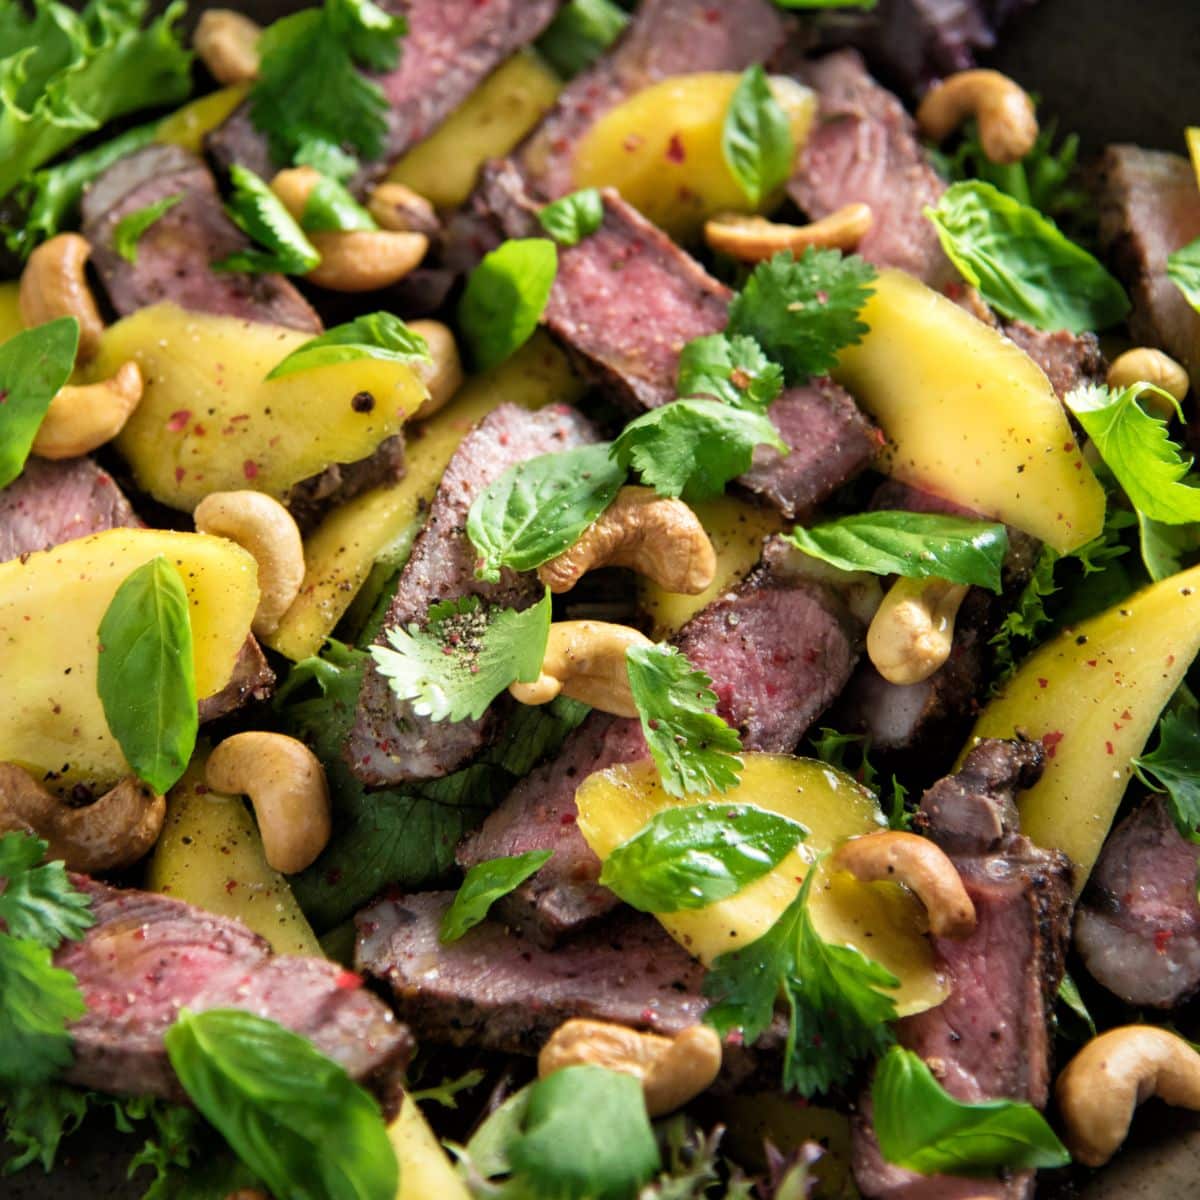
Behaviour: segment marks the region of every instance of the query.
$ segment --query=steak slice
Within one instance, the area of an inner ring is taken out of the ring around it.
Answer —
[[[1158,798],[1150,797],[1117,827],[1108,839],[1086,889],[1075,919],[1075,945],[1092,977],[1128,1004],[1172,1009],[1188,1000],[1200,987],[1200,907],[1196,892],[1200,848],[1182,837]]]
[[[1128,323],[1134,341],[1161,348],[1187,366],[1194,386],[1200,385],[1200,316],[1166,275],[1166,257],[1200,236],[1200,191],[1190,161],[1178,155],[1126,145],[1109,146],[1099,171],[1100,238],[1118,274],[1128,286],[1134,307]]]
[[[435,495],[425,527],[415,542],[376,643],[387,646],[387,630],[425,622],[431,603],[474,594],[495,605],[524,609],[541,597],[542,588],[533,572],[503,571],[501,581],[491,585],[475,578],[476,553],[465,532],[467,514],[475,498],[510,467],[531,458],[597,441],[593,425],[568,406],[553,406],[534,412],[506,402],[491,412],[463,441],[452,458]],[[366,670],[355,719],[343,753],[355,776],[369,785],[383,785],[447,775],[484,746],[494,723],[491,712],[476,721],[436,722],[413,713],[410,705],[397,699],[372,662]]]
[[[399,1076],[411,1056],[413,1044],[407,1029],[353,976],[328,960],[274,955],[266,942],[237,921],[212,915],[180,901],[151,893],[118,889],[81,877],[72,879],[90,898],[96,923],[78,942],[64,942],[54,955],[55,965],[75,974],[88,1011],[71,1026],[75,1059],[65,1078],[77,1086],[117,1095],[151,1095],[182,1103],[187,1100],[166,1056],[162,1038],[184,1006],[194,1013],[217,1008],[237,1008],[269,1018],[306,1037],[356,1079],[374,1085],[385,1102],[396,1098]]]
[[[397,433],[383,440],[374,452],[366,458],[347,464],[333,464],[314,476],[302,481],[291,488],[284,502],[302,530],[306,532],[314,528],[325,514],[338,505],[370,489],[398,481],[404,477],[406,471],[405,442],[403,433]]]
[[[174,145],[151,145],[118,161],[95,182],[83,198],[83,232],[93,246],[92,258],[114,309],[121,317],[150,305],[170,300],[185,309],[286,326],[308,332],[319,332],[322,327],[319,317],[290,282],[282,275],[214,271],[211,264],[251,244],[225,213],[212,176],[201,159]],[[176,194],[183,198],[150,226],[138,241],[136,263],[127,262],[113,247],[114,232],[122,218]]]
[[[1104,384],[1107,372],[1107,363],[1094,333],[1075,334],[1066,330],[1051,332],[1038,330],[1022,321],[1014,320],[1004,322],[1003,330],[1006,336],[1020,347],[1044,371],[1060,400],[1082,384]]]
[[[272,695],[276,678],[257,640],[250,634],[239,653],[229,682],[218,692],[199,701],[199,718],[202,723],[220,718],[250,703],[267,699]]]

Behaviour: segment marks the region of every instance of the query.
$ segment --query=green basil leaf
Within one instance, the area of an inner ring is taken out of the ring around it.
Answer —
[[[265,182],[247,168],[235,164],[229,169],[234,191],[226,206],[228,215],[246,235],[266,249],[251,248],[235,252],[211,264],[214,270],[259,273],[280,272],[286,274],[303,275],[314,269],[320,262],[320,255],[305,236],[299,225]]]
[[[689,909],[699,909],[735,894],[776,867],[807,834],[802,826],[786,817],[749,805],[706,803],[664,809],[629,839],[617,846],[605,861],[599,881],[635,908],[650,913],[669,913]]]
[[[1164,804],[1181,836],[1194,843],[1200,843],[1200,719],[1195,709],[1187,708],[1178,711],[1170,710],[1163,714],[1158,727],[1158,740],[1154,749],[1132,759],[1132,764],[1141,781],[1152,790],[1163,793]]]
[[[1200,237],[1182,248],[1169,255],[1167,259],[1167,274],[1171,281],[1177,286],[1193,309],[1200,311]]]
[[[378,225],[369,213],[342,184],[333,178],[322,175],[310,192],[300,219],[301,228],[308,232],[345,231],[368,231],[378,229]]]
[[[448,943],[458,940],[470,929],[485,919],[494,903],[517,888],[540,869],[552,856],[553,850],[537,850],[513,856],[502,857],[479,863],[470,868],[451,905],[444,914],[440,925],[439,938],[442,943]]]
[[[733,94],[723,122],[721,143],[724,161],[741,188],[749,204],[756,208],[786,182],[791,173],[796,150],[788,117],[773,95],[767,76],[760,65],[753,65],[744,72]]]
[[[783,389],[783,368],[768,359],[756,341],[749,337],[721,333],[696,338],[686,344],[681,352],[678,369],[677,392],[680,397],[707,397],[750,411],[764,413]]]
[[[535,331],[549,299],[557,271],[557,251],[553,241],[539,238],[509,240],[485,256],[469,278],[458,309],[459,324],[476,369],[482,371],[499,364],[521,347]]]
[[[194,748],[198,726],[197,696],[194,673],[193,646],[187,594],[177,570],[161,555],[133,571],[119,586],[100,623],[97,689],[110,729],[135,774],[162,795],[184,774]]]
[[[467,532],[481,559],[476,568],[477,577],[497,583],[502,566],[521,571],[534,569],[571,547],[612,502],[626,478],[626,471],[610,460],[608,442],[535,457],[510,468],[473,501],[468,517]]]
[[[630,19],[628,14],[610,0],[571,0],[558,11],[557,16],[536,43],[537,50],[564,79],[570,79],[584,70],[600,57],[624,30]]]
[[[138,243],[143,234],[164,215],[184,198],[182,193],[176,193],[128,214],[118,222],[113,235],[113,247],[118,254],[129,263],[136,264]]]
[[[1093,256],[1065,237],[1051,219],[982,181],[965,181],[950,186],[935,208],[925,208],[925,214],[934,224],[944,250],[967,282],[978,289],[984,300],[1007,317],[1024,320],[1036,328],[1051,331],[1066,329],[1076,333],[1107,328],[1124,319],[1131,305],[1121,286]]]
[[[334,327],[306,342],[281,360],[266,376],[268,380],[337,363],[365,358],[406,363],[431,362],[430,353],[425,339],[406,325],[401,319],[388,312],[375,312]]]
[[[251,1012],[220,1008],[192,1014],[185,1008],[163,1038],[171,1065],[193,1104],[222,1134],[240,1158],[275,1195],[300,1200],[395,1200],[400,1170],[378,1104],[336,1063],[319,1052],[307,1039]]]
[[[573,246],[600,228],[604,217],[604,204],[598,188],[588,188],[574,192],[543,207],[539,213],[539,220],[544,230],[562,246]]]
[[[64,317],[16,334],[0,345],[0,488],[5,487],[21,474],[35,438],[52,400],[71,375],[78,346],[79,324],[75,317]]]
[[[1001,570],[1008,548],[1008,536],[1004,524],[947,515],[892,511],[875,511],[843,517],[808,528],[797,526],[785,537],[801,552],[848,571],[865,571],[881,575],[894,574],[911,578],[941,578],[951,582],[978,586],[1001,592]]]
[[[947,1094],[918,1054],[894,1045],[878,1064],[872,1088],[873,1122],[884,1160],[920,1174],[985,1175],[1000,1169],[1022,1170],[1060,1167],[1070,1162],[1070,1155],[1041,1115],[1030,1103],[1006,1100],[964,1103]]]

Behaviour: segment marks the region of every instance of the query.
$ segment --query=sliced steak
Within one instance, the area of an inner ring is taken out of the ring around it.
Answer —
[[[65,542],[118,527],[136,527],[142,524],[113,478],[88,458],[52,461],[30,457],[21,475],[6,488],[0,490],[0,563],[25,554],[48,549]]]
[[[1190,162],[1183,156],[1126,145],[1109,146],[1102,160],[1099,174],[1100,238],[1116,270],[1129,289],[1134,308],[1128,324],[1135,341],[1163,349],[1188,367],[1194,386],[1200,386],[1200,316],[1166,275],[1166,257],[1200,236],[1200,191]]]
[[[175,145],[151,145],[117,162],[95,182],[83,198],[83,232],[93,246],[93,259],[113,308],[123,316],[155,303],[170,301],[186,309],[281,325],[309,332],[319,332],[322,327],[319,317],[290,282],[282,275],[215,271],[209,265],[251,244],[225,213],[211,173],[200,159]],[[183,198],[153,224],[138,240],[136,264],[128,262],[112,246],[116,227],[122,218],[175,194]]]
[[[597,441],[597,433],[589,422],[567,406],[554,406],[535,412],[504,403],[487,416],[463,441],[451,460],[434,497],[426,526],[414,544],[376,644],[385,645],[387,629],[424,624],[431,603],[474,594],[493,604],[521,609],[535,602],[543,592],[534,574],[505,571],[499,583],[489,584],[475,578],[476,553],[465,532],[467,514],[475,498],[508,468],[527,459]],[[437,722],[415,715],[408,704],[395,698],[386,680],[371,663],[366,672],[354,725],[344,750],[353,774],[367,784],[378,785],[445,776],[484,746],[493,724],[491,713],[477,721]]]
[[[1077,334],[1064,330],[1049,332],[1038,330],[1022,321],[1005,321],[1003,328],[1005,335],[1014,342],[1043,370],[1060,399],[1082,385],[1104,383],[1107,372],[1107,364],[1096,335],[1091,333]]]
[[[1075,919],[1075,945],[1092,976],[1129,1005],[1174,1008],[1188,1000],[1200,987],[1200,905],[1197,901],[1197,877],[1200,866],[1200,847],[1183,839],[1158,798],[1149,798],[1110,835],[1089,881]]]
[[[404,478],[406,467],[404,434],[396,434],[382,441],[373,454],[364,459],[348,464],[333,464],[318,474],[294,486],[283,501],[303,531],[310,530],[334,507],[366,491]]]
[[[238,1008],[269,1018],[310,1039],[319,1050],[341,1064],[353,1078],[375,1084],[384,1100],[393,1099],[399,1076],[412,1054],[412,1038],[386,1007],[337,964],[323,959],[272,955],[268,944],[239,922],[205,913],[183,902],[150,893],[117,889],[78,876],[74,882],[90,896],[96,923],[78,942],[64,942],[54,956],[55,965],[76,975],[88,1012],[71,1026],[76,1059],[64,1078],[78,1086],[116,1095],[152,1095],[178,1102],[187,1101],[167,1058],[162,1039],[184,1006],[194,1013],[216,1008]]]
[[[250,634],[238,655],[231,678],[224,688],[199,702],[199,718],[201,722],[214,720],[233,712],[247,704],[267,699],[272,695],[276,678],[257,640]]]

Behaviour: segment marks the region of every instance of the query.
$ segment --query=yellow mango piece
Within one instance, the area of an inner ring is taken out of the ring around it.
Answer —
[[[1200,186],[1200,127],[1188,127],[1185,132],[1187,146],[1197,181],[1198,186]]]
[[[238,919],[269,942],[275,953],[321,957],[321,949],[285,878],[267,863],[258,829],[242,797],[213,792],[203,783],[207,750],[195,754],[186,774],[169,793],[163,829],[147,868],[146,887],[151,891],[179,899],[216,915]]]
[[[224,122],[245,98],[249,90],[249,84],[238,84],[222,88],[188,103],[163,119],[156,129],[155,138],[157,142],[177,145],[195,154],[202,154],[204,137]]]
[[[400,1165],[400,1180],[395,1200],[470,1200],[471,1194],[454,1169],[447,1155],[423,1116],[418,1104],[405,1095],[398,1115],[388,1127],[388,1136]]]
[[[1082,456],[1061,405],[1045,375],[1020,348],[952,302],[902,271],[881,271],[861,315],[870,328],[860,344],[843,349],[834,376],[880,424],[888,440],[880,466],[892,476],[1035,535],[1063,554],[1078,548],[1101,532],[1105,503],[1103,490]]]
[[[582,393],[585,385],[571,370],[564,354],[540,331],[513,356],[487,373],[469,380],[447,407],[411,432],[406,477],[397,483],[368,491],[334,510],[305,542],[306,575],[300,594],[267,644],[294,662],[317,653],[366,580],[373,564],[410,526],[434,494],[449,461],[465,434],[500,403],[514,403],[533,410],[552,402],[573,403]]]
[[[410,187],[440,209],[456,208],[465,202],[474,187],[479,170],[487,160],[506,156],[533,128],[554,103],[563,85],[558,76],[532,51],[523,49],[495,70],[437,130],[402,156],[390,169],[387,179]]]
[[[19,280],[0,282],[0,344],[24,330],[24,324],[20,315],[19,298]]]
[[[205,535],[145,529],[115,529],[0,564],[0,761],[17,762],[38,774],[55,773],[57,787],[77,783],[110,785],[130,771],[119,745],[109,731],[97,690],[98,627],[117,589],[134,569],[161,555],[177,568],[189,598],[198,697],[213,695],[228,682],[258,604],[257,565],[252,556],[230,541]]]
[[[1200,649],[1200,566],[1153,584],[1117,605],[1059,634],[1032,654],[980,715],[966,749],[982,738],[1010,738],[1018,734],[1044,743],[1047,761],[1041,781],[1018,797],[1021,831],[1041,847],[1063,850],[1076,866],[1076,893],[1082,889],[1100,851],[1132,774],[1130,759],[1140,754],[1165,707]]]
[[[190,511],[211,492],[252,488],[282,499],[292,486],[332,465],[365,459],[417,409],[427,393],[417,376],[404,364],[363,359],[321,367],[266,382],[265,376],[289,353],[311,339],[310,334],[224,316],[188,312],[164,303],[140,310],[106,329],[99,355],[87,369],[91,379],[108,378],[125,360],[136,360],[146,381],[143,399],[117,439],[117,446],[132,468],[139,486],[170,507]]]
[[[715,798],[731,804],[749,803],[804,824],[809,836],[772,871],[733,896],[701,908],[656,916],[673,938],[707,966],[725,952],[739,948],[764,934],[796,896],[798,885],[820,853],[832,849],[851,836],[873,832],[887,825],[874,796],[847,776],[816,760],[747,752],[739,785]],[[902,982],[893,995],[901,1016],[933,1007],[944,1000],[948,989],[935,970],[922,907],[913,895],[896,884],[863,884],[844,872],[832,871],[824,863],[809,898],[814,925],[826,940],[854,947],[892,971]],[[664,792],[653,762],[617,766],[588,776],[576,793],[580,830],[591,848],[602,860],[667,807],[699,803],[705,798],[676,799]]]
[[[723,210],[748,211],[748,200],[726,163],[721,146],[723,123],[740,76],[733,72],[710,72],[671,77],[638,92],[601,117],[579,145],[574,162],[574,181],[578,188],[612,186],[647,218],[680,240],[695,238],[707,218]],[[788,115],[797,149],[805,144],[815,111],[815,95],[789,77],[773,77],[771,83],[774,96]],[[778,193],[763,198],[759,211],[768,211],[779,201]]]
[[[760,560],[764,538],[783,529],[783,520],[777,513],[730,496],[724,496],[711,500],[694,503],[692,507],[712,541],[717,557],[717,568],[713,583],[703,592],[694,596],[668,592],[650,579],[639,578],[639,605],[653,620],[652,636],[657,640],[665,638],[678,631],[693,616],[727,590],[737,585]]]

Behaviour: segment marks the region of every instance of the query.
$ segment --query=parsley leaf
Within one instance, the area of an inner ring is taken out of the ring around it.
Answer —
[[[1070,1162],[1070,1156],[1043,1117],[1030,1103],[1002,1099],[967,1104],[954,1098],[938,1083],[926,1063],[913,1052],[894,1045],[878,1065],[872,1087],[873,1123],[884,1160],[921,1174],[984,1175],[1000,1168],[1031,1169],[1060,1167]]]
[[[319,264],[320,256],[280,200],[262,179],[241,165],[235,164],[229,169],[234,192],[225,207],[229,216],[246,235],[267,249],[251,248],[235,252],[210,265],[215,271],[277,272],[299,275],[307,274]]]
[[[773,194],[790,176],[796,149],[788,117],[773,96],[768,79],[761,65],[753,65],[743,73],[732,96],[723,122],[721,144],[724,161],[751,206],[757,208],[765,198]]]
[[[363,358],[406,363],[430,362],[430,352],[424,338],[391,313],[376,312],[358,317],[347,323],[332,328],[306,342],[281,360],[266,376],[267,380],[280,378],[297,372]]]
[[[137,258],[137,244],[144,233],[172,208],[183,199],[183,193],[177,193],[158,200],[123,217],[116,225],[113,236],[113,246],[116,252],[129,263],[136,264]]]
[[[1068,239],[1048,217],[981,181],[953,183],[934,208],[926,207],[925,214],[934,224],[942,247],[967,282],[978,289],[985,300],[1005,316],[1024,320],[1038,329],[1080,332],[1106,328],[1122,320],[1131,307],[1123,288],[1095,257]]]
[[[611,456],[625,469],[634,468],[660,495],[698,501],[721,495],[727,482],[750,468],[755,447],[764,443],[786,454],[789,449],[768,417],[762,414],[715,401],[698,399],[681,399],[649,411],[626,425],[611,447]]]
[[[1200,311],[1200,237],[1192,242],[1170,254],[1167,259],[1167,274],[1170,279],[1182,293],[1193,309]]]
[[[372,646],[370,653],[398,698],[411,702],[414,713],[436,720],[460,721],[480,718],[493,700],[513,682],[534,682],[539,676],[549,633],[551,602],[549,590],[540,602],[521,612],[510,609],[485,610],[477,595],[433,605],[429,611],[426,629],[396,627],[387,632],[388,647]]]
[[[1162,716],[1158,729],[1158,741],[1155,749],[1131,760],[1135,770],[1145,785],[1158,792],[1165,792],[1164,801],[1167,810],[1181,835],[1191,842],[1200,844],[1200,719],[1195,709],[1188,708],[1177,711],[1168,711]]]
[[[681,397],[706,397],[751,411],[764,413],[783,389],[783,370],[778,364],[769,360],[755,340],[749,337],[719,333],[693,339],[684,346],[679,359],[677,393]]]
[[[439,940],[443,943],[455,942],[470,929],[485,919],[494,903],[517,888],[540,869],[552,856],[553,850],[535,850],[522,854],[497,858],[478,863],[470,868],[452,903],[443,915],[439,932]]]
[[[608,442],[535,457],[511,467],[476,498],[468,514],[467,534],[482,558],[475,569],[479,579],[499,582],[501,567],[530,571],[572,547],[582,534],[612,503],[626,478],[626,471],[610,459]]]
[[[728,335],[743,334],[756,340],[769,359],[782,365],[788,383],[795,385],[812,376],[825,374],[835,366],[840,349],[859,343],[868,326],[859,319],[860,310],[874,290],[869,286],[876,276],[875,268],[857,255],[844,256],[837,250],[809,248],[798,261],[789,250],[759,264],[729,309]]]
[[[499,364],[521,347],[535,331],[549,299],[557,271],[557,251],[553,241],[539,238],[509,240],[485,256],[470,275],[458,308],[460,327],[476,369],[482,371]]]
[[[370,214],[339,181],[322,173],[310,191],[300,221],[301,228],[308,232],[345,231],[366,231],[378,229],[378,225]]]
[[[797,526],[785,538],[800,551],[844,570],[899,575],[912,578],[938,577],[955,583],[970,584],[1001,592],[1001,569],[1009,545],[1005,525],[941,514],[927,514],[902,511],[876,511],[843,517],[808,528]]]
[[[610,0],[570,0],[560,10],[550,25],[536,43],[536,48],[559,75],[568,80],[583,71],[599,58],[624,30],[630,18],[621,8]]]
[[[631,646],[626,653],[628,677],[644,735],[667,793],[676,797],[726,790],[736,784],[741,767],[741,743],[737,732],[711,710],[718,703],[708,676],[695,668],[677,648],[659,644],[648,646]]]
[[[53,950],[65,939],[76,940],[94,923],[88,897],[72,886],[62,861],[42,862],[49,845],[44,841],[18,833],[0,835],[0,879],[5,880],[0,896],[0,922],[12,937],[28,940]]]
[[[538,214],[541,227],[562,246],[573,246],[600,228],[604,217],[604,204],[598,188],[586,188],[562,197],[543,207]]]

